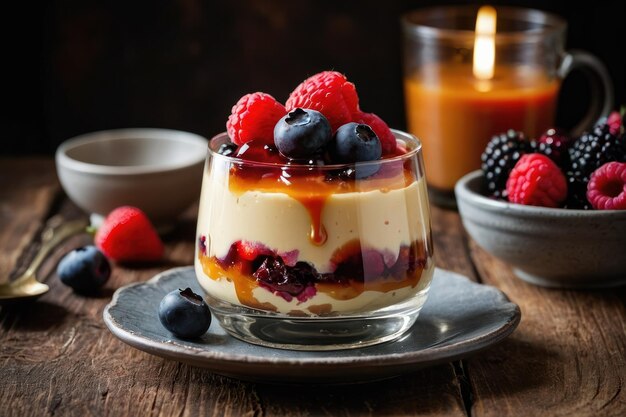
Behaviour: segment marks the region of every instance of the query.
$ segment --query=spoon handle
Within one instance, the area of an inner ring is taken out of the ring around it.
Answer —
[[[66,221],[59,217],[53,217],[48,222],[42,234],[41,241],[41,247],[22,276],[34,275],[40,265],[52,249],[53,249],[60,243],[71,236],[86,230],[87,224],[86,219]]]

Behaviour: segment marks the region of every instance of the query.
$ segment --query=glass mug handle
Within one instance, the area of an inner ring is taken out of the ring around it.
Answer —
[[[587,130],[601,117],[607,116],[612,109],[614,98],[613,85],[609,74],[605,66],[599,59],[587,52],[578,50],[571,50],[566,53],[558,70],[558,75],[562,81],[572,70],[580,69],[586,76],[590,83],[591,97],[591,102],[588,110],[586,114],[578,124],[571,130],[571,134],[575,136],[582,134],[584,130]],[[601,95],[595,94],[596,91],[602,91]]]

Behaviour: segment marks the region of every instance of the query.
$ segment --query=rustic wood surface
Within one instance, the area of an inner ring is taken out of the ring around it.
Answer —
[[[204,370],[155,357],[129,347],[112,336],[102,323],[102,311],[115,289],[128,283],[146,280],[161,270],[192,263],[196,211],[192,207],[182,218],[175,233],[167,238],[166,261],[157,265],[117,266],[100,297],[80,297],[59,282],[53,269],[64,252],[89,241],[88,235],[71,238],[54,252],[40,270],[39,278],[49,284],[52,290],[35,303],[0,307],[0,416],[86,415],[136,416],[206,415],[215,416],[406,416],[429,415],[454,416],[626,416],[626,329],[625,288],[600,291],[569,291],[542,289],[517,280],[507,266],[488,255],[466,237],[457,212],[433,208],[433,228],[438,266],[465,274],[473,279],[502,289],[523,310],[520,327],[506,341],[466,360],[433,367],[385,382],[339,386],[277,385],[244,382],[213,375]],[[0,282],[17,275],[34,255],[42,226],[48,218],[59,213],[69,219],[85,215],[63,195],[56,178],[53,161],[48,158],[4,158],[0,160]]]

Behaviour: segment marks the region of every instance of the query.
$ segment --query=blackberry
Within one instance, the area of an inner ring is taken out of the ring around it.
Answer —
[[[537,141],[531,141],[532,152],[540,153],[548,157],[560,167],[564,172],[568,167],[570,162],[568,149],[573,140],[562,131],[558,129],[549,129],[543,133]]]
[[[566,175],[568,189],[568,193],[564,208],[571,209],[577,209],[588,210],[592,209],[592,206],[586,197],[587,182],[580,180],[574,179]]]
[[[506,199],[507,195],[506,190],[506,182],[511,171],[522,155],[532,151],[531,144],[526,139],[523,133],[513,130],[508,131],[492,137],[481,156],[481,168],[484,174],[486,181],[486,193],[492,197]]]
[[[260,284],[274,292],[279,292],[281,296],[289,298],[289,297],[297,296],[304,292],[308,287],[312,287],[318,279],[318,274],[314,267],[307,263],[302,261],[298,262],[293,266],[286,266],[281,257],[273,257],[267,256],[253,274],[253,275]]]
[[[569,155],[567,151],[563,152],[556,144],[552,143],[544,142],[540,142],[534,140],[530,142],[530,153],[539,153],[544,155],[551,159],[556,165],[562,169],[566,169],[569,165]]]
[[[608,162],[615,161],[621,162],[626,160],[626,140],[623,135],[611,133],[611,126],[604,121],[594,127],[592,131],[584,133],[581,137],[576,140],[569,150],[570,164],[566,172],[566,176],[568,183],[568,198],[565,207],[576,209],[591,209],[591,205],[586,198],[587,187],[591,174],[601,166]]]

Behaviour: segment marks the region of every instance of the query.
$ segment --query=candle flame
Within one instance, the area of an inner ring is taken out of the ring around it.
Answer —
[[[473,73],[476,79],[481,80],[488,80],[492,79],[494,75],[495,59],[495,44],[496,24],[497,16],[495,8],[491,6],[483,6],[479,9],[476,21],[473,61]]]

